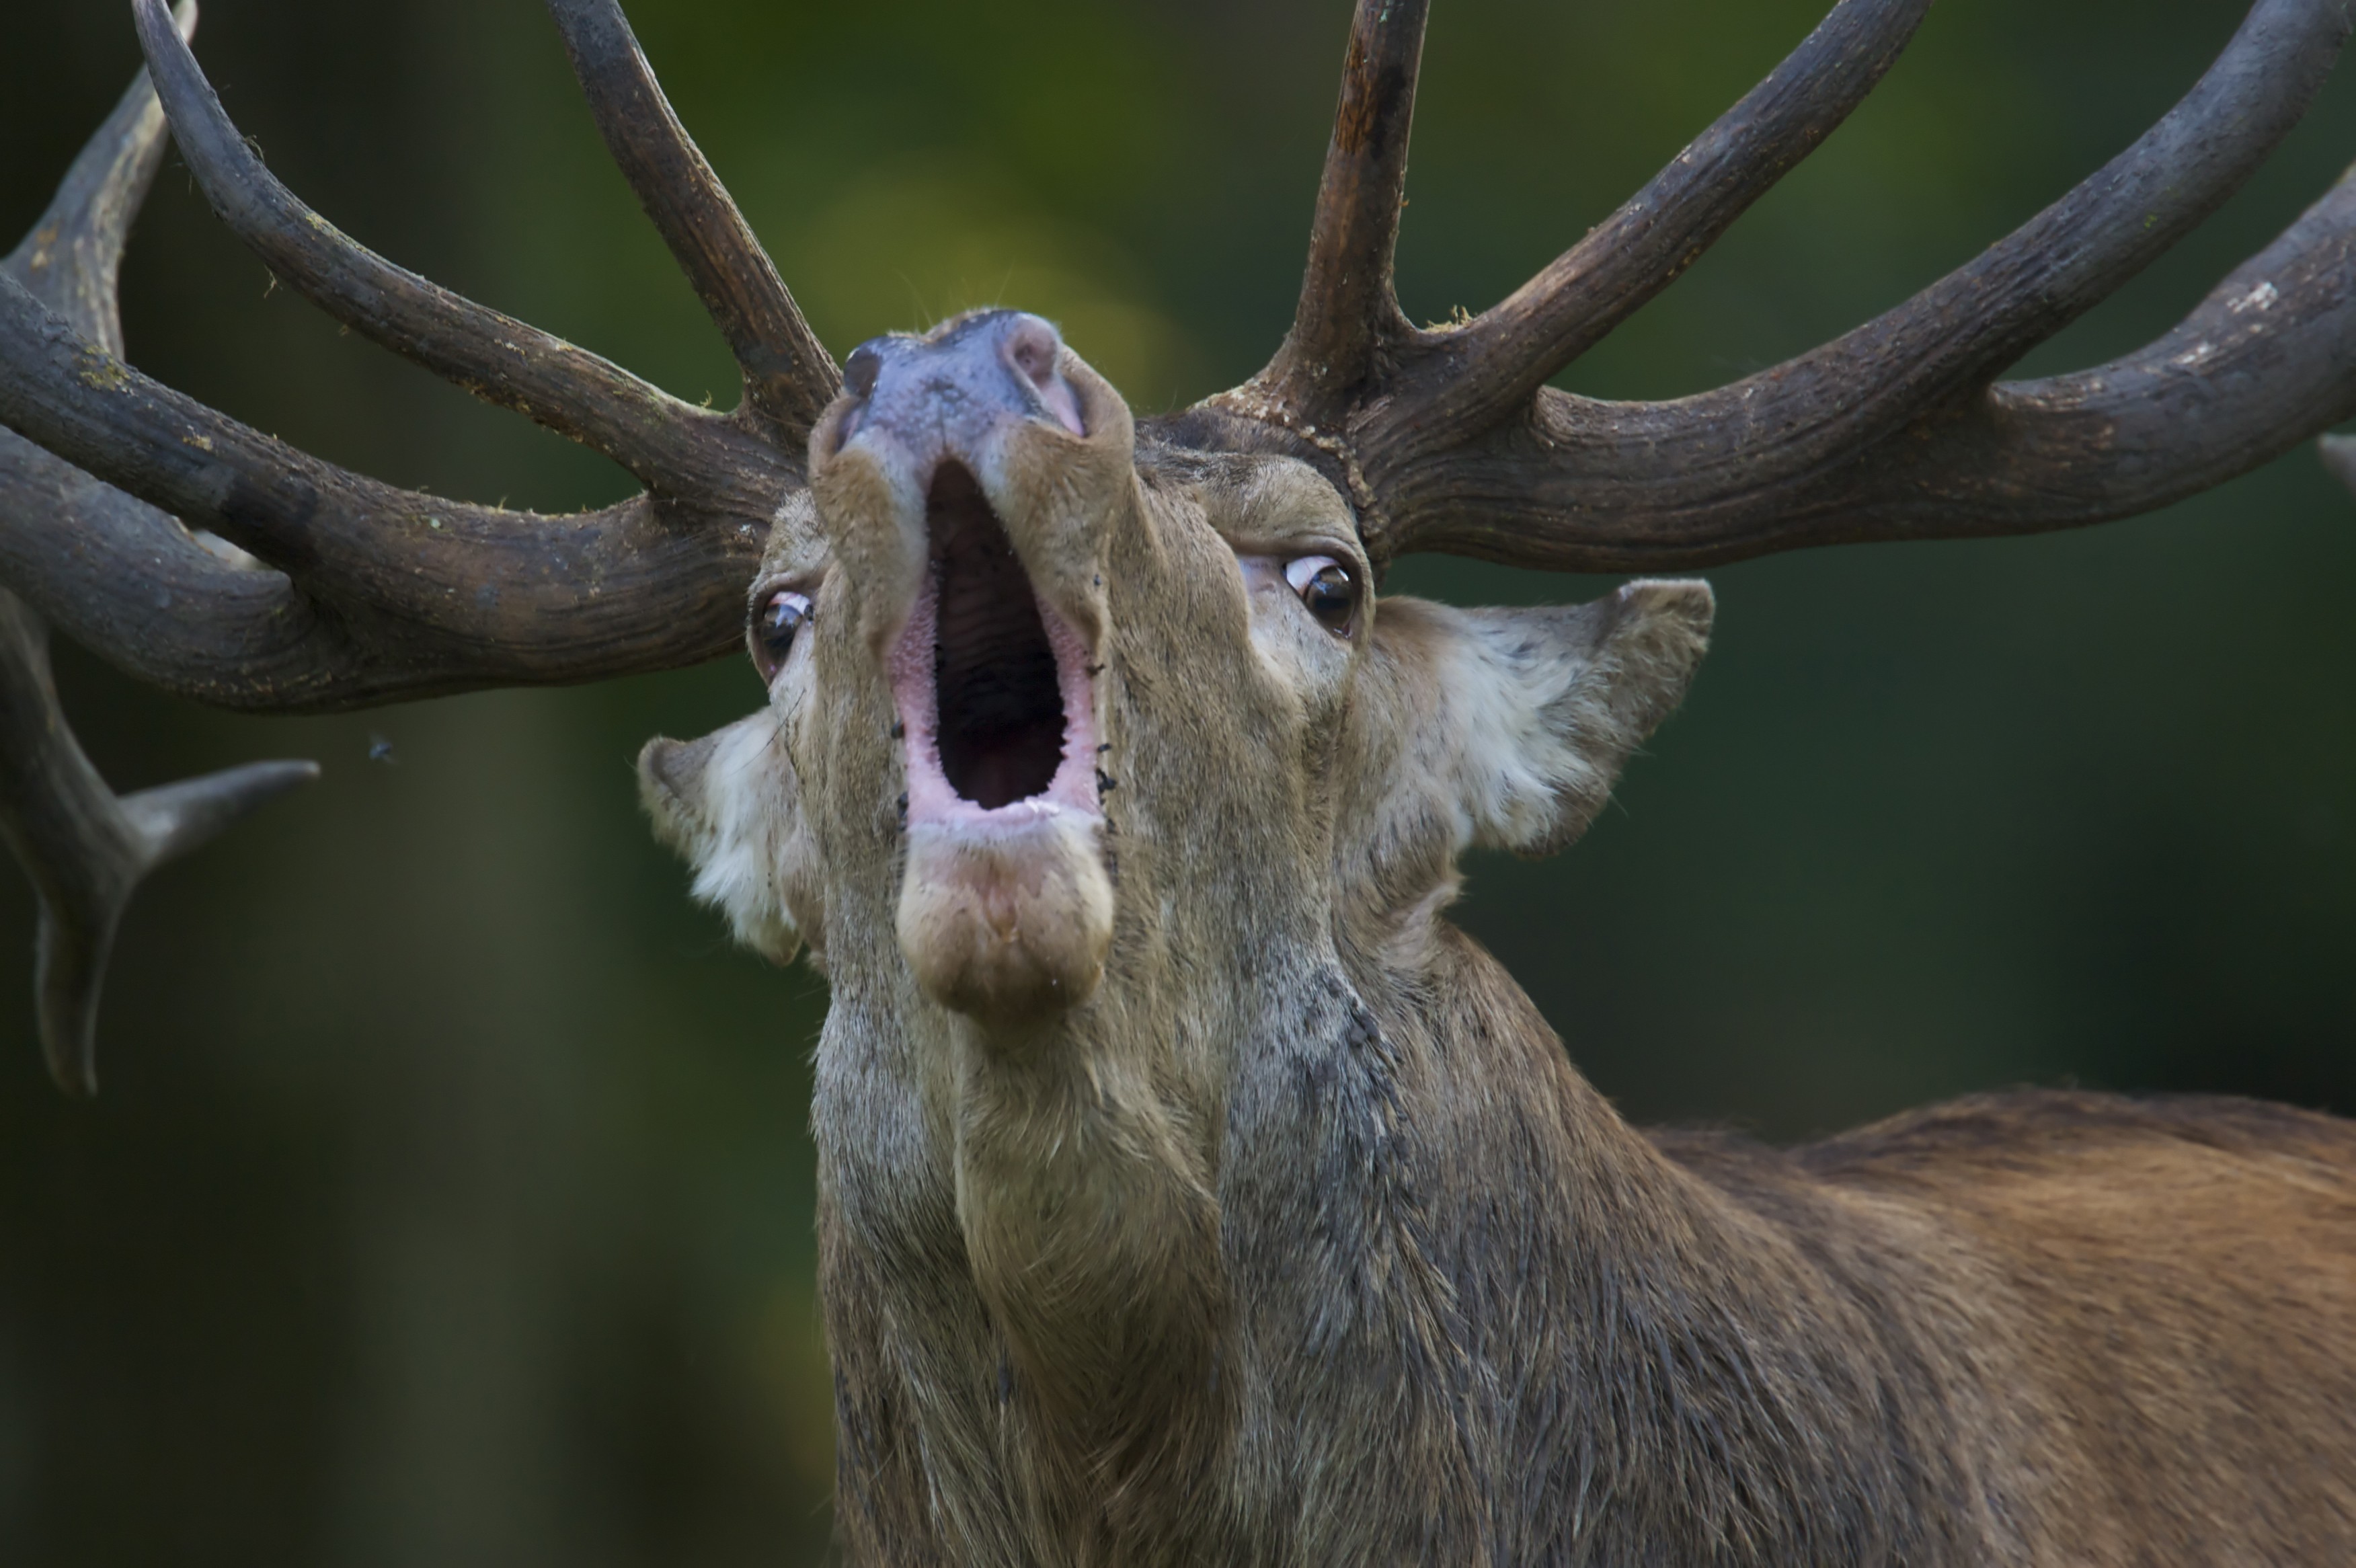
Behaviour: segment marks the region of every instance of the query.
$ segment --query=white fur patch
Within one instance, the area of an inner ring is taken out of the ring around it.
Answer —
[[[1549,840],[1567,802],[1600,800],[1609,789],[1610,776],[1589,762],[1575,742],[1590,725],[1563,722],[1593,701],[1582,701],[1580,688],[1594,672],[1590,660],[1574,657],[1531,658],[1515,653],[1515,627],[1467,617],[1462,639],[1447,643],[1438,678],[1448,701],[1456,752],[1450,760],[1459,820],[1456,851],[1474,845],[1518,848]]]
[[[765,709],[694,743],[653,742],[640,758],[642,794],[659,834],[694,867],[693,897],[723,912],[738,941],[780,965],[791,961],[805,937],[793,910],[791,892],[807,853],[796,775],[783,743],[783,725],[773,710]]]
[[[1454,853],[1476,845],[1543,854],[1576,838],[1601,811],[1625,759],[1681,698],[1707,644],[1713,606],[1705,584],[1638,580],[1605,599],[1567,608],[1465,610],[1429,604],[1416,607],[1424,632],[1413,640],[1430,660],[1421,686],[1437,710],[1420,725],[1406,767],[1433,780],[1432,794],[1455,816]]]
[[[1468,724],[1462,732],[1467,766],[1462,786],[1473,806],[1480,842],[1527,854],[1551,853],[1577,838],[1601,811],[1627,758],[1681,701],[1708,644],[1715,601],[1706,584],[1687,581],[1636,580],[1604,598],[1562,612],[1488,612],[1471,616],[1490,676],[1490,688],[1510,705],[1486,730]]]

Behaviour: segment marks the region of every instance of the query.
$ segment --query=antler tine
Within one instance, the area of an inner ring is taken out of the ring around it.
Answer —
[[[1740,215],[1847,119],[1895,63],[1930,7],[1931,0],[1843,0],[1774,71],[1683,150],[1652,182],[1519,289],[1462,328],[1424,336],[1435,360],[1421,376],[1447,388],[1445,405],[1437,412],[1448,430],[1464,435],[1490,428],[1527,403],[1538,387],[1597,343],[1682,274]]]
[[[1393,272],[1415,97],[1429,0],[1360,0],[1355,9],[1336,113],[1316,203],[1311,247],[1293,326],[1269,365],[1248,386],[1227,395],[1234,410],[1293,428],[1314,427],[1342,413],[1376,374],[1382,348],[1411,331],[1395,299]]]
[[[161,162],[166,122],[146,72],[138,72],[111,114],[77,156],[47,209],[14,252],[0,262],[32,295],[112,353],[121,354],[123,347],[117,289],[120,263],[128,231]],[[192,36],[198,18],[196,0],[182,0],[169,19],[176,37]]]
[[[0,428],[0,584],[10,584],[46,622],[135,680],[213,705],[266,711],[350,705],[398,691],[404,676],[372,641],[338,624],[281,573],[258,569],[242,554],[207,546],[174,519]]]
[[[304,682],[305,671],[323,661],[339,667],[347,650],[319,638],[316,614],[281,575],[245,569],[202,545],[173,519],[102,483],[6,430],[0,430],[0,581],[23,585],[32,609],[134,676],[184,694],[233,705],[253,693],[270,696]],[[0,268],[83,334],[117,355],[123,343],[115,285],[125,235],[165,149],[166,119],[144,70],[69,170],[48,209]],[[175,17],[184,33],[196,25],[194,0],[184,0]],[[176,604],[204,604],[203,618],[156,613]]]
[[[96,1090],[94,1027],[104,970],[123,910],[138,882],[153,868],[212,839],[252,811],[319,774],[316,763],[290,761],[256,763],[117,799],[98,777],[63,721],[49,673],[45,629],[16,598],[0,590],[0,830],[36,886],[42,905],[37,955],[37,1007],[40,1039],[53,1078],[67,1092],[87,1096]]]
[[[1551,389],[1540,396],[1534,439],[1498,445],[1452,475],[1451,522],[1422,546],[1559,570],[1651,571],[1713,564],[1791,549],[1847,542],[2028,533],[2095,523],[2162,507],[2258,466],[2356,411],[2356,175],[2342,180],[2273,243],[2219,285],[2174,330],[2130,356],[2089,370],[2035,381],[1998,382],[1976,398],[1915,422],[1864,459],[1795,475],[1777,465],[1746,490],[1719,480],[1693,505],[1675,490],[1674,451],[1631,481],[1629,454],[1649,437],[1635,420],[1678,405],[1586,405]],[[2328,437],[2324,459],[2346,478],[2351,447]],[[1594,521],[1566,528],[1563,519],[1582,508]],[[1627,424],[1597,427],[1599,408]]]
[[[2327,469],[2352,491],[2356,491],[2356,437],[2327,435],[2319,441],[2319,455]]]
[[[743,372],[749,405],[798,440],[806,435],[840,387],[839,369],[801,315],[768,255],[668,102],[616,0],[548,0],[548,7],[609,152],[729,345]]]
[[[470,505],[385,485],[313,458],[141,376],[93,338],[119,342],[108,288],[115,251],[92,245],[76,214],[108,212],[116,248],[139,184],[151,172],[164,120],[142,81],[81,156],[48,214],[0,274],[0,424],[16,434],[0,433],[0,572],[41,617],[139,678],[218,703],[277,711],[323,711],[490,685],[574,682],[700,661],[732,650],[741,631],[741,593],[777,505],[799,483],[801,455],[714,417],[700,427],[721,436],[680,490],[565,519]],[[280,570],[211,551],[189,528],[214,532]]]
[[[1795,506],[1826,491],[1827,474],[1857,463],[1899,462],[1897,442],[1870,456],[1899,431],[1982,395],[2000,370],[2117,288],[2230,196],[2297,120],[2329,70],[2350,26],[2343,0],[2262,0],[2193,90],[2130,148],[2009,236],[1909,301],[1824,348],[1715,392],[1669,403],[1604,403],[1541,390],[1526,414],[1470,435],[1437,415],[1455,395],[1440,377],[1441,355],[1409,368],[1353,435],[1381,506],[1368,544],[1382,553],[1434,549],[1558,569],[1604,569],[1605,563],[1696,564],[1791,547]]]
[[[305,596],[333,608],[335,631],[366,650],[350,680],[283,693],[280,705],[314,711],[493,685],[579,682],[703,660],[728,651],[741,632],[742,586],[754,569],[767,522],[795,476],[771,453],[767,469],[715,476],[690,503],[637,499],[574,518],[508,511],[391,487],[317,459],[152,381],[81,338],[10,280],[0,276],[0,421],[63,460],[229,541],[287,575]]]
[[[215,837],[249,811],[318,774],[311,762],[269,762],[240,768],[116,800],[82,753],[59,705],[49,668],[47,631],[38,616],[11,594],[0,589],[0,831],[34,883],[41,903],[37,963],[37,1029],[52,1077],[69,1093],[95,1092],[94,1020],[107,958],[125,903],[146,871]],[[80,156],[42,219],[0,267],[89,335],[118,351],[122,341],[115,284],[127,230],[160,158],[164,118],[143,72]],[[12,436],[0,434],[0,517],[15,519],[30,495],[29,478],[62,466]],[[181,5],[177,25],[192,30],[196,7]]]
[[[2000,382],[1967,414],[1926,429],[1902,460],[1866,470],[1848,502],[1810,507],[1810,525],[1839,539],[2010,533],[2078,525],[2149,510],[2209,488],[2288,450],[2314,431],[2356,413],[2356,171],[2351,171],[2271,244],[2221,282],[2173,330],[2134,353],[2091,370],[2031,381]]]
[[[752,441],[723,417],[687,404],[599,357],[394,265],[341,233],[271,175],[234,126],[159,0],[133,0],[134,20],[181,154],[218,215],[290,286],[354,329],[493,403],[510,408],[612,458],[658,490],[692,490],[715,467],[739,460]]]

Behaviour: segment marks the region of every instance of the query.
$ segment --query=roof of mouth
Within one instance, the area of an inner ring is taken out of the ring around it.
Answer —
[[[1055,659],[1030,579],[1011,540],[969,470],[953,459],[938,467],[926,497],[930,557],[937,591],[935,634],[936,740],[943,772],[958,795],[988,810],[1044,792],[1063,759],[1066,725]]]

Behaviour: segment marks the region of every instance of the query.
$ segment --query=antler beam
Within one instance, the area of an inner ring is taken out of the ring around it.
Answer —
[[[2036,383],[1997,384],[2002,371],[2112,293],[2225,201],[2297,122],[2329,72],[2351,27],[2345,0],[2259,0],[2211,70],[2149,133],[2036,218],[1912,299],[1818,349],[1714,392],[1663,403],[1577,398],[1543,384],[1677,275],[1759,195],[1840,123],[1888,70],[1921,19],[1928,0],[1844,0],[1782,66],[1610,220],[1505,301],[1462,328],[1417,331],[1398,319],[1388,278],[1404,142],[1383,144],[1380,180],[1350,178],[1345,129],[1337,128],[1295,333],[1259,377],[1171,424],[1177,439],[1248,441],[1232,421],[1255,420],[1340,467],[1359,503],[1365,542],[1380,558],[1424,549],[1560,570],[1650,570],[1708,564],[1815,543],[2030,532],[2094,522],[2157,506],[2248,468],[2356,409],[2356,358],[2340,347],[2349,296],[2347,198],[2335,190],[2160,343],[2107,367]],[[1352,38],[1351,81],[1390,27],[1419,34],[1422,10],[1365,0]],[[1322,373],[1301,353],[1306,343],[1336,345]],[[1405,135],[1405,98],[1391,96],[1384,123]],[[1358,323],[1313,336],[1303,324]]]
[[[2340,0],[2261,0],[2211,70],[2162,120],[2107,166],[1964,267],[1833,343],[1713,392],[1665,403],[1605,403],[1544,390],[1528,414],[1451,450],[1426,449],[1369,470],[1401,528],[1384,538],[1385,548],[1444,550],[1561,569],[1645,569],[1712,564],[1805,544],[2028,532],[2102,521],[2156,505],[2254,465],[2346,413],[2334,384],[2264,382],[2268,391],[2301,399],[2295,413],[2256,446],[2229,446],[2240,420],[2176,431],[2177,451],[2133,456],[2117,446],[2107,424],[2132,413],[2119,389],[2163,396],[2162,385],[2127,373],[2140,357],[2084,373],[2109,391],[2095,405],[2065,392],[2078,450],[2060,443],[2034,460],[2025,424],[2054,388],[1989,390],[1996,373],[2117,289],[2235,191],[2299,118],[2328,74],[2350,27]],[[2266,253],[2265,269],[2277,273],[2308,257],[2328,295],[2343,232],[2337,197],[2326,199]],[[2119,461],[2138,464],[2139,480],[2098,504],[2057,507],[2058,490],[2086,489],[2094,473]],[[2035,508],[1918,505],[1925,490],[1992,501],[2005,492],[2045,497]],[[2245,314],[2232,338],[2286,332],[2297,312],[2279,307]],[[2218,378],[2235,361],[2211,354],[2171,365],[2174,382]],[[2214,457],[2236,452],[2238,467],[2219,472]],[[2008,440],[1966,435],[2002,424]],[[2337,296],[2306,300],[2308,310],[2327,308]]]
[[[41,618],[14,596],[0,589],[0,831],[36,886],[41,908],[37,952],[37,1026],[52,1077],[70,1093],[95,1092],[95,1017],[108,955],[124,907],[141,878],[155,866],[209,841],[252,810],[318,774],[309,762],[263,762],[117,799],[88,761],[58,705]],[[90,338],[118,350],[122,339],[114,285],[126,230],[160,157],[163,118],[143,75],[80,157],[47,212],[0,269],[15,288],[32,288]],[[44,501],[73,499],[103,507],[100,488],[15,437],[0,432],[0,520],[35,518]],[[183,5],[179,26],[193,27],[194,5]],[[25,531],[11,530],[5,542],[18,544]],[[182,532],[185,548],[202,552]]]
[[[2344,180],[2277,241],[2217,286],[2177,328],[2137,352],[2096,368],[2035,381],[2000,382],[1930,410],[1863,455],[1806,469],[1783,461],[1764,437],[1747,475],[1731,435],[1708,475],[1675,474],[1676,435],[1661,433],[1667,452],[1648,453],[1632,405],[1608,405],[1618,428],[1596,431],[1593,407],[1548,390],[1528,429],[1448,466],[1445,495],[1421,515],[1431,521],[1412,545],[1558,569],[1648,571],[1717,564],[1790,549],[1846,542],[2007,535],[2073,527],[2134,515],[2190,496],[2284,453],[2321,428],[2356,414],[2356,182]]]
[[[833,393],[837,376],[733,205],[669,111],[611,0],[554,0],[552,7],[609,145],[628,150],[630,174],[746,369],[747,405],[732,417],[691,407],[595,356],[407,273],[344,236],[272,177],[239,135],[156,0],[134,0],[134,17],[187,163],[218,211],[282,279],[351,327],[474,392],[610,456],[645,481],[648,494],[596,512],[564,518],[473,505],[387,485],[316,459],[150,381],[24,290],[0,278],[0,421],[25,439],[2,447],[19,490],[48,504],[0,512],[0,559],[11,585],[55,625],[142,678],[220,703],[279,711],[330,710],[490,685],[575,682],[702,660],[732,650],[741,633],[742,591],[776,510],[800,484],[809,421]],[[167,596],[204,611],[124,641],[123,604]],[[187,530],[217,533],[272,570],[219,558]],[[59,505],[78,523],[67,550],[33,516]]]
[[[704,660],[738,646],[744,591],[773,518],[802,484],[807,432],[837,388],[838,374],[726,193],[670,110],[613,0],[550,0],[600,130],[744,368],[746,400],[734,415],[695,409],[594,355],[402,269],[341,234],[271,176],[235,130],[160,0],[133,0],[134,16],[165,107],[142,77],[79,159],[48,212],[0,271],[0,827],[42,894],[41,1030],[54,1073],[71,1090],[91,1089],[95,1000],[116,920],[138,877],[316,770],[307,764],[262,764],[117,800],[80,752],[58,709],[46,652],[52,624],[138,679],[220,705],[284,713],[348,708],[484,686],[577,682]],[[647,494],[579,517],[507,511],[397,488],[319,460],[154,381],[124,363],[114,292],[122,242],[160,154],[167,114],[188,166],[216,209],[278,276],[349,327],[471,391],[612,457],[645,483]]]

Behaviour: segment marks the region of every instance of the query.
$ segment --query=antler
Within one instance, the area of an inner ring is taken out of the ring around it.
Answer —
[[[270,175],[234,129],[160,0],[132,0],[148,70],[84,152],[51,209],[0,274],[0,823],[43,894],[43,1036],[60,1081],[87,1090],[97,983],[121,905],[141,873],[315,770],[307,764],[265,764],[115,801],[84,759],[58,712],[46,660],[45,622],[142,681],[220,705],[275,712],[329,711],[485,686],[569,682],[696,662],[734,650],[741,635],[744,592],[775,514],[802,484],[807,435],[839,377],[737,209],[669,107],[614,0],[548,0],[605,141],[743,367],[746,397],[733,415],[690,406],[602,359],[406,272],[341,234]],[[577,517],[509,511],[400,489],[321,461],[152,381],[124,363],[114,300],[120,246],[159,156],[166,115],[187,165],[217,211],[281,279],[349,327],[474,392],[610,456],[643,482],[640,497]]]
[[[565,518],[480,506],[390,486],[316,459],[148,380],[19,289],[0,282],[0,423],[97,478],[248,552],[271,572],[273,593],[243,585],[213,602],[223,575],[178,539],[147,557],[163,521],[116,504],[87,513],[81,548],[108,557],[106,574],[44,544],[22,513],[0,519],[0,557],[9,582],[59,628],[143,680],[221,704],[288,712],[337,709],[485,686],[577,682],[699,661],[729,651],[741,633],[742,595],[775,510],[801,482],[808,420],[831,396],[837,377],[739,215],[667,107],[612,0],[552,0],[609,145],[634,149],[625,171],[646,185],[687,171],[685,195],[657,189],[646,200],[700,283],[725,269],[744,279],[714,307],[754,393],[733,416],[686,405],[595,356],[428,283],[355,243],[287,192],[246,148],[156,0],[133,0],[143,45],[187,164],[216,209],[284,281],[348,326],[477,393],[612,456],[643,481],[646,494],[598,511]],[[119,605],[157,592],[206,609],[166,635],[121,639]]]
[[[1237,415],[1281,430],[1339,467],[1357,499],[1367,547],[1380,556],[1429,549],[1560,570],[1644,570],[1707,564],[1810,544],[2036,532],[2104,521],[2159,506],[2248,469],[2356,410],[2356,188],[2344,181],[2162,339],[2108,366],[2035,382],[1999,383],[2000,371],[2116,289],[2223,202],[2303,114],[2350,31],[2345,0],[2259,0],[2211,70],[2150,132],[2067,195],[1956,272],[1829,345],[1717,391],[1668,403],[1608,402],[1566,394],[1544,384],[1676,277],[1751,202],[1842,121],[1895,60],[1929,0],[1844,0],[1787,60],[1609,220],[1508,298],[1461,328],[1417,330],[1398,312],[1389,272],[1424,5],[1361,0],[1295,328],[1259,376],[1194,411],[1208,439],[1239,440]]]
[[[104,969],[122,912],[140,879],[152,868],[211,839],[249,811],[318,773],[312,763],[268,761],[116,799],[88,761],[59,710],[50,672],[46,627],[19,599],[0,589],[0,831],[35,884],[41,904],[36,961],[37,1029],[52,1077],[70,1093],[95,1092],[94,1025]],[[27,237],[0,265],[0,274],[39,297],[88,338],[119,353],[122,338],[114,285],[126,230],[159,161],[164,121],[143,73],[77,161],[50,206]],[[27,517],[76,495],[79,475],[15,436],[0,431],[0,516]],[[193,27],[194,5],[184,4],[179,25]]]
[[[610,153],[724,337],[742,370],[748,401],[797,450],[841,383],[838,368],[803,318],[766,253],[670,108],[615,0],[549,0],[549,7]]]

